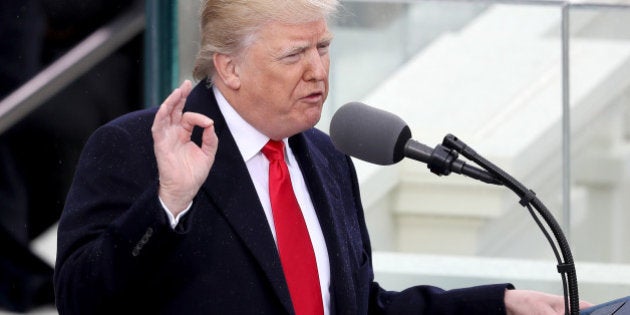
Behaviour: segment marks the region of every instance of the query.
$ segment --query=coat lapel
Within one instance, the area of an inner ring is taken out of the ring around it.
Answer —
[[[356,296],[352,274],[352,269],[348,259],[349,247],[347,237],[346,214],[341,210],[343,197],[339,185],[338,175],[330,166],[327,160],[317,146],[311,143],[306,135],[314,130],[310,130],[290,138],[290,145],[302,172],[319,220],[327,246],[330,264],[331,278],[331,310],[333,314],[357,314]]]
[[[201,189],[223,214],[236,233],[246,245],[266,275],[288,313],[292,313],[292,305],[275,243],[266,218],[248,171],[235,142],[218,107],[212,89],[205,86],[205,82],[201,82],[195,88],[189,97],[186,106],[186,110],[202,113],[213,119],[215,123],[215,130],[219,139],[219,145],[214,164],[206,181]],[[193,140],[200,143],[200,132],[196,132],[193,136]]]

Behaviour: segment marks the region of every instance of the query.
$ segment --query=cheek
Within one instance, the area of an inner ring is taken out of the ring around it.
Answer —
[[[322,111],[322,106],[309,106],[307,107],[302,109],[300,113],[299,114],[301,119],[308,127],[312,127],[313,126],[320,120]]]
[[[266,76],[261,82],[257,82],[259,89],[265,93],[267,93],[278,99],[285,98],[285,102],[294,95],[298,89],[301,83],[301,77],[291,72],[283,72],[272,76]]]

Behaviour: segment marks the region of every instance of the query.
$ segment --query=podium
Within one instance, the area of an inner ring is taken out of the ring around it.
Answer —
[[[630,296],[618,299],[597,305],[580,311],[580,315],[630,315]]]

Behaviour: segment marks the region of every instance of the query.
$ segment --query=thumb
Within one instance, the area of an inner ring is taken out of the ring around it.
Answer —
[[[201,148],[204,153],[209,156],[215,156],[218,146],[218,138],[215,132],[214,124],[213,122],[204,129],[202,137],[202,144]]]

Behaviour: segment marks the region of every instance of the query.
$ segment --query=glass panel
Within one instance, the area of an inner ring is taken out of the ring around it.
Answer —
[[[338,105],[329,107],[330,112],[334,112],[337,106],[349,100],[356,100],[364,97],[385,78],[429,45],[437,38],[446,33],[456,32],[489,5],[483,3],[465,4],[454,2],[427,2],[403,3],[346,1],[338,19],[331,24],[335,35],[331,72],[332,87],[329,102]]]
[[[562,205],[561,160],[562,127],[560,7],[449,1],[426,1],[403,3],[345,2],[345,10],[334,26],[333,61],[331,75],[330,113],[344,103],[357,100],[396,113],[405,119],[417,140],[431,146],[441,142],[445,134],[452,133],[536,192],[541,200],[559,217]],[[522,257],[553,257],[549,246],[526,210],[518,204],[518,198],[506,188],[496,188],[456,175],[441,179],[428,172],[424,166],[412,161],[405,161],[391,170],[399,174],[397,184],[382,198],[391,199],[383,204],[382,199],[366,203],[367,220],[372,223],[371,230],[377,249],[421,252]],[[379,193],[369,191],[370,183],[378,177],[364,174],[374,172],[373,167],[357,165],[368,195]],[[382,216],[381,211],[390,212],[389,220],[372,220],[372,216]],[[379,211],[370,210],[377,204]]]
[[[572,204],[574,251],[578,259],[611,262],[630,263],[630,235],[628,227],[630,223],[630,213],[627,206],[630,202],[630,131],[630,9],[610,7],[576,7],[571,10],[571,56],[571,72],[572,170]]]
[[[331,52],[330,92],[319,128],[326,131],[334,111],[349,101],[361,101],[397,114],[406,120],[418,141],[434,147],[447,133],[452,133],[534,191],[560,222],[563,218],[562,100],[561,1],[521,1],[494,3],[490,1],[346,1],[340,14],[331,23],[334,39]],[[628,203],[628,160],[624,151],[630,136],[628,105],[627,69],[628,10],[617,7],[576,6],[571,11],[571,50],[572,170],[571,179],[572,245],[578,259],[625,262],[630,261],[627,241],[630,237],[623,227],[630,221],[622,206]],[[441,178],[431,174],[419,163],[406,160],[393,167],[379,167],[356,161],[367,219],[375,250],[554,259],[549,245],[525,209],[518,204],[518,198],[506,188],[488,185],[457,175]],[[197,13],[198,1],[179,1],[180,23],[180,79],[190,78],[198,43]]]
[[[200,1],[178,0],[178,19],[180,20],[178,33],[179,43],[178,47],[179,65],[179,72],[180,82],[186,79],[192,80],[192,75],[195,58],[198,49],[199,37],[199,31],[198,14]]]

